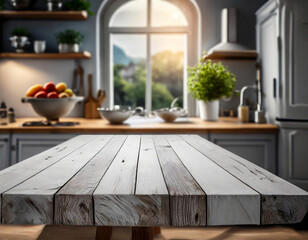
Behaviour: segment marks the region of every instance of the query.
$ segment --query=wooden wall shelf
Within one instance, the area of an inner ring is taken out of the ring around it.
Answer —
[[[6,11],[0,11],[0,18],[5,19],[31,19],[52,20],[86,20],[88,19],[88,15],[87,11],[56,11],[52,12],[46,11],[8,11],[4,10]]]
[[[212,60],[218,59],[243,60],[256,60],[258,56],[258,55],[257,51],[253,50],[249,50],[233,51],[225,51],[215,50],[204,56],[203,55],[203,60],[211,59]]]
[[[0,58],[5,59],[3,58],[14,59],[91,59],[91,54],[90,52],[84,51],[85,52],[75,53],[42,53],[38,54],[34,53],[0,53]]]

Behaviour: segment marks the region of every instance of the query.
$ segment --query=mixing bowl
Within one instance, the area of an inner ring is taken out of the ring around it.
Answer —
[[[163,108],[161,109],[155,110],[155,114],[159,116],[161,118],[166,122],[170,123],[175,121],[178,117],[181,117],[187,114],[187,113],[184,109],[180,108],[170,108],[172,109],[167,108]]]
[[[84,100],[84,97],[78,96],[79,97],[61,98],[30,98],[32,97],[26,98],[22,98],[22,102],[25,103],[29,103],[31,104],[34,111],[39,115],[44,117],[49,121],[58,121],[60,117],[71,112],[74,107],[76,103]]]
[[[127,120],[130,117],[135,113],[135,111],[129,110],[113,110],[101,108],[99,108],[97,109],[100,114],[102,118],[106,118],[111,124],[120,124]]]

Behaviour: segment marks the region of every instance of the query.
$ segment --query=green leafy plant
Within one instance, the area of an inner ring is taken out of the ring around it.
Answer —
[[[17,36],[22,37],[20,36],[30,37],[30,35],[29,31],[23,28],[16,28],[11,32],[11,36]]]
[[[80,11],[82,10],[86,10],[89,14],[90,15],[94,15],[94,14],[90,9],[91,4],[90,3],[88,0],[70,0],[65,3],[65,7],[70,10]]]
[[[83,35],[80,34],[82,33],[72,30],[65,30],[67,31],[57,33],[56,36],[58,43],[69,44],[81,44],[81,43],[83,39]]]
[[[6,0],[0,0],[0,10],[3,10],[4,9]]]
[[[188,88],[194,98],[207,102],[209,101],[218,100],[224,96],[228,98],[232,96],[236,80],[235,75],[228,71],[228,69],[220,62],[214,63],[210,60],[204,61],[201,59],[199,64],[193,67],[188,67],[188,72],[189,76],[188,81]]]

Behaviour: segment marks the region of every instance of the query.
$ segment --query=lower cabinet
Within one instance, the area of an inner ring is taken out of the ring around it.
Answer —
[[[0,170],[1,170],[10,166],[10,135],[8,134],[0,134]]]
[[[279,147],[279,176],[307,191],[308,191],[308,129],[287,129],[281,128],[280,132]]]
[[[73,134],[12,134],[11,159],[11,164],[14,164],[26,159],[46,150],[59,144],[77,135]]]
[[[238,155],[271,172],[275,174],[277,173],[276,135],[272,134],[210,134],[210,141]]]

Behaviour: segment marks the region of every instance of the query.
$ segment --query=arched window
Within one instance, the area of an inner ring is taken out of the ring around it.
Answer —
[[[192,65],[196,63],[200,52],[199,48],[200,22],[198,18],[199,14],[193,1],[187,0],[112,0],[104,3],[97,19],[99,35],[98,43],[99,51],[98,67],[102,86],[107,92],[106,108],[115,105],[134,108],[141,105],[148,111],[170,106],[173,99],[178,97],[180,106],[187,108],[189,104],[194,106],[187,93],[186,80],[187,76],[186,72],[187,64]],[[190,109],[191,114],[195,109]]]

